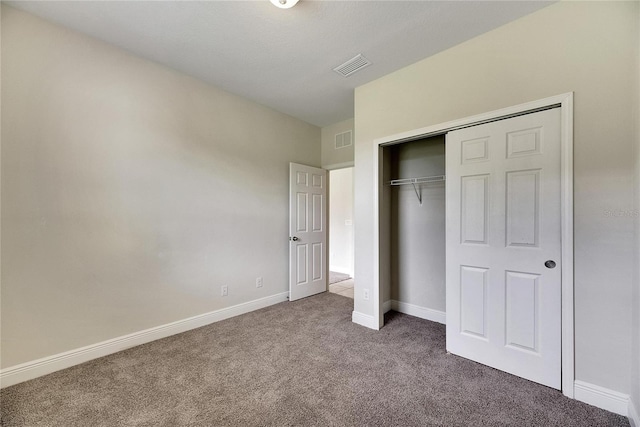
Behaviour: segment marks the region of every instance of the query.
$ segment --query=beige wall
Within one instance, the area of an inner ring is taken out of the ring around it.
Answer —
[[[634,222],[630,215],[616,216],[606,215],[606,211],[629,210],[633,209],[634,141],[636,137],[634,109],[638,103],[638,92],[631,90],[638,82],[638,2],[560,2],[357,89],[355,96],[355,189],[356,275],[355,312],[373,316],[373,302],[362,299],[362,288],[372,287],[373,243],[373,191],[372,146],[374,139],[572,91],[575,91],[575,321],[575,357],[576,379],[625,393],[630,392],[631,347],[630,343],[634,232]]]
[[[322,160],[322,168],[329,169],[343,168],[347,166],[353,166],[354,158],[354,143],[349,147],[335,149],[335,135],[350,130],[354,130],[354,120],[351,119],[321,128]]]
[[[3,176],[2,167],[2,122],[1,118],[2,104],[2,55],[0,50],[0,344],[1,346],[2,328],[2,280],[2,229],[1,225],[2,221],[2,174]],[[3,16],[2,11],[3,9],[0,4],[0,24],[2,21]],[[0,26],[0,46],[2,46],[2,32]],[[0,349],[0,369],[1,367],[2,359],[1,348]]]
[[[61,28],[2,5],[2,368],[288,290],[288,163],[292,161],[320,167],[320,129],[238,97],[95,40]],[[229,285],[229,296],[221,298],[219,287]],[[255,277],[264,277],[264,287],[256,290]]]
[[[631,401],[636,413],[640,418],[640,103],[637,102],[635,106],[636,128],[636,147],[635,157],[636,163],[635,167],[636,175],[635,179],[636,185],[636,198],[635,203],[636,215],[635,219],[636,243],[634,256],[635,268],[633,305],[632,342],[632,379]],[[636,30],[635,36],[638,41],[637,46],[637,50],[636,73],[640,73],[640,8],[637,8],[636,15],[638,24]],[[635,92],[640,100],[640,79],[636,79]],[[640,419],[635,421],[640,425]]]

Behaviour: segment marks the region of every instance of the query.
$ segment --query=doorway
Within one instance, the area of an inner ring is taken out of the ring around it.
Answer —
[[[353,201],[354,197],[353,182],[353,167],[329,170],[329,288],[329,292],[353,299],[354,295],[354,241],[353,218]]]

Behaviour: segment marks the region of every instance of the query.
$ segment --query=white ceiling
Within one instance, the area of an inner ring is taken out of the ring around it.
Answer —
[[[551,3],[538,1],[301,1],[291,9],[278,9],[266,0],[256,1],[235,0],[231,1],[28,1],[6,1],[10,5],[123,48],[135,54],[188,74],[231,92],[319,126],[323,126],[353,117],[353,92],[354,88],[546,6]],[[374,64],[346,78],[331,70],[360,52]]]

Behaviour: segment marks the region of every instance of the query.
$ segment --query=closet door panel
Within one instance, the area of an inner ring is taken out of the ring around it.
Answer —
[[[540,169],[534,170],[506,172],[506,196],[507,200],[506,213],[506,246],[538,247],[539,242],[539,217],[540,209],[539,205],[540,195]]]
[[[460,216],[461,220],[460,225],[461,243],[468,244],[486,244],[488,232],[488,190],[489,174],[466,176],[461,177],[461,191]]]
[[[478,338],[486,339],[487,319],[487,275],[488,269],[468,266],[461,266],[460,271],[460,305],[461,307],[460,332]]]
[[[554,388],[561,388],[561,330],[560,151],[560,109],[552,109],[449,132],[446,141],[446,222],[446,301],[447,351]]]

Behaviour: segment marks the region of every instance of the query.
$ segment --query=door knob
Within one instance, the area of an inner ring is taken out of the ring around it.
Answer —
[[[289,238],[291,239],[289,240],[294,241],[298,241],[299,239],[298,237],[294,236]]]
[[[555,268],[556,264],[556,262],[552,260],[547,260],[544,264],[547,268],[551,269]]]

